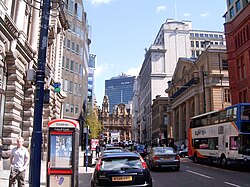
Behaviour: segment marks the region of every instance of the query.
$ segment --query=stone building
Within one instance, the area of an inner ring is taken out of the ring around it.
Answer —
[[[102,110],[99,111],[99,115],[98,117],[101,123],[104,137],[108,143],[111,139],[111,133],[114,132],[118,132],[120,137],[119,138],[120,141],[128,141],[132,140],[131,127],[132,129],[132,116],[130,110],[131,109],[127,109],[126,105],[122,103],[118,104],[115,110],[114,109],[110,115],[109,110],[109,100],[107,96],[104,96],[103,102],[102,105]]]
[[[38,48],[41,16],[40,18],[41,4],[37,1],[22,1],[0,0],[0,136],[3,141],[4,157],[8,158],[10,150],[16,145],[16,137],[23,136],[25,140],[25,146],[29,148],[33,129],[35,88],[35,74],[38,64]],[[47,133],[47,124],[49,120],[60,116],[61,103],[64,97],[63,92],[54,92],[54,83],[61,82],[61,64],[64,33],[68,25],[61,5],[54,1],[51,5],[49,31],[45,71],[45,95],[47,99],[45,99],[43,114],[43,138]],[[46,143],[42,147],[46,150]]]
[[[170,81],[166,91],[169,95],[169,106],[171,109],[169,113],[169,124],[167,128],[168,137],[173,138],[177,144],[187,141],[187,135],[190,117],[207,112],[221,109],[231,105],[231,99],[229,91],[229,85],[228,68],[226,50],[226,46],[210,45],[206,49],[197,59],[183,58],[179,58],[173,77],[172,81]]]

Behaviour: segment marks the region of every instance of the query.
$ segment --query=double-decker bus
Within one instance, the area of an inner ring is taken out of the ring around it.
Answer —
[[[236,164],[239,165],[250,165],[250,103],[240,103],[235,105],[228,107],[222,110],[209,112],[196,116],[192,117],[190,121],[190,125],[188,135],[188,144],[189,148],[188,153],[189,157],[195,162],[205,160],[210,163],[214,163],[218,164],[223,167]]]

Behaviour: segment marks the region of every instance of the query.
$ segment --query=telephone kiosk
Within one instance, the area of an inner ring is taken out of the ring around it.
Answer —
[[[47,169],[47,187],[78,187],[78,169],[79,147],[79,124],[77,121],[68,119],[56,119],[48,122],[48,146]]]

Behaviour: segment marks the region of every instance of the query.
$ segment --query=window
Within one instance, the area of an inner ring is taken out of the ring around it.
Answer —
[[[208,34],[205,34],[206,39],[208,36]]]
[[[74,95],[77,95],[77,83],[74,83]]]
[[[232,150],[237,150],[238,149],[237,140],[238,142],[238,138],[236,135],[235,137],[231,137],[229,138],[230,140],[229,149]]]
[[[70,105],[67,103],[65,103],[65,112],[68,113],[69,111],[70,106],[69,108]]]
[[[204,37],[204,34],[202,33],[200,33],[200,37]]]
[[[63,55],[62,60],[62,66],[64,69],[65,61],[65,57]]]
[[[69,69],[69,60],[70,59],[66,58],[66,69]]]
[[[241,8],[241,4],[240,0],[238,0],[236,3],[236,14]]]
[[[230,18],[234,17],[234,8],[233,6],[230,10]]]
[[[223,59],[222,62],[222,70],[228,70],[228,64],[227,60]]]
[[[209,37],[212,38],[215,36],[213,34],[209,34]]]
[[[199,41],[194,42],[196,43],[196,47],[199,47]]]
[[[233,2],[233,0],[228,0],[228,4],[231,5]]]
[[[167,125],[168,123],[168,116],[164,116],[164,125]]]
[[[79,75],[83,75],[83,71],[81,63],[79,66]]]
[[[230,92],[229,89],[224,89],[224,102],[231,102]]]
[[[71,60],[70,69],[72,71],[74,71],[74,62],[75,61]]]
[[[75,114],[78,114],[79,110],[78,111],[78,106],[76,104],[75,109]]]
[[[202,48],[205,47],[205,42],[201,41],[201,46]]]
[[[194,47],[194,41],[191,41],[191,47]]]
[[[67,92],[68,90],[68,80],[64,80],[64,84],[63,88],[64,86],[64,91]]]
[[[194,50],[190,51],[192,52],[192,57],[195,57],[195,51]]]
[[[74,105],[71,105],[70,109],[70,113],[74,113]]]
[[[75,62],[75,71],[77,74],[78,70],[78,64],[79,63]]]
[[[218,35],[216,34],[214,34],[214,38],[218,38]]]
[[[70,83],[69,92],[72,93],[73,91],[73,82],[71,80]]]
[[[196,51],[196,57],[198,57],[200,53],[200,51]]]
[[[82,21],[82,8],[80,4],[79,3],[75,3],[75,13],[78,21]]]
[[[70,40],[68,38],[67,43],[67,49],[70,49]]]
[[[194,33],[190,33],[190,37],[194,37]]]
[[[73,41],[72,44],[71,50],[74,52],[75,50],[75,43]]]
[[[199,34],[197,33],[195,33],[195,37],[199,37]]]

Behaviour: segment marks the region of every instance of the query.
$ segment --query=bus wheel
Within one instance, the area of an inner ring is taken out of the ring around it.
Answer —
[[[223,168],[227,168],[228,163],[227,165],[227,159],[224,154],[223,156],[222,154],[220,161],[220,166]]]
[[[194,163],[198,163],[197,154],[196,152],[193,157],[193,161]]]

